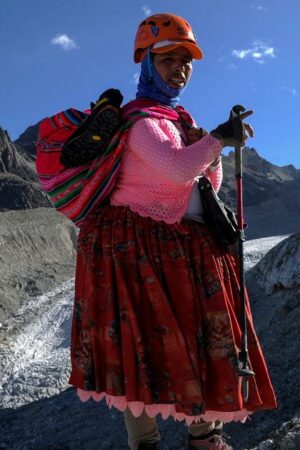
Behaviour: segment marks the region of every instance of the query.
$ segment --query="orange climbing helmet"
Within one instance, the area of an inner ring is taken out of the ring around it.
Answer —
[[[134,59],[135,63],[141,62],[146,52],[148,47],[150,47],[152,53],[163,53],[172,50],[177,47],[185,47],[191,54],[194,59],[202,59],[203,55],[202,51],[198,45],[191,26],[186,20],[179,16],[172,14],[156,14],[147,18],[139,25],[135,39],[134,50]]]

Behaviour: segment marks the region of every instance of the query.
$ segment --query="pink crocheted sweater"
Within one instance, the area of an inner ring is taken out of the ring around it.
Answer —
[[[219,141],[208,134],[199,141],[191,145],[185,145],[184,133],[180,126],[176,126],[172,121],[166,119],[148,118],[142,118],[135,123],[130,130],[127,143],[127,147],[122,160],[119,178],[116,187],[111,196],[111,204],[115,206],[127,206],[142,216],[146,216],[169,223],[179,222],[187,211],[193,188],[195,189],[196,177],[204,174],[209,177],[215,190],[219,190],[222,180],[222,167],[221,162],[217,167],[211,168],[211,164],[220,154],[222,147]]]

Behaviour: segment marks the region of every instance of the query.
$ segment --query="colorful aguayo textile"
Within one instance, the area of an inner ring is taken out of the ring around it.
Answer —
[[[93,161],[81,166],[73,168],[64,168],[60,161],[62,148],[67,139],[73,134],[88,115],[88,114],[72,108],[45,119],[40,123],[37,151],[36,169],[41,186],[48,194],[56,209],[72,220],[79,227],[83,221],[92,210],[106,199],[113,189],[120,166],[121,159],[125,146],[129,129],[134,122],[143,117],[150,117],[165,118],[175,121],[180,120],[185,126],[189,127],[194,123],[188,113],[181,106],[174,109],[167,107],[155,105],[155,101],[143,100],[135,100],[124,107],[120,127],[105,150]]]
[[[236,259],[217,245],[210,231],[205,225],[189,220],[171,224],[138,215],[126,207],[105,206],[93,212],[83,224],[79,233],[76,285],[71,348],[72,371],[69,382],[78,388],[78,394],[83,401],[93,398],[98,401],[105,398],[108,405],[123,411],[128,407],[136,417],[144,410],[150,417],[161,413],[164,419],[171,415],[177,420],[185,420],[188,424],[201,420],[244,421],[253,411],[276,408],[276,401],[262,352],[253,325],[248,298],[246,308],[248,320],[248,343],[250,364],[256,375],[249,379],[249,400],[245,403],[241,391],[241,378],[237,377],[238,356],[241,346],[241,332],[238,320],[240,313],[239,289]]]

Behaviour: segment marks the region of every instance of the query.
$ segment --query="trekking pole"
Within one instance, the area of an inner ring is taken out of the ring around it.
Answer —
[[[248,351],[247,326],[247,321],[245,295],[245,281],[244,258],[244,249],[243,245],[245,240],[244,227],[243,187],[243,176],[242,153],[242,145],[239,145],[235,147],[235,172],[236,180],[237,202],[237,214],[239,233],[238,247],[239,261],[240,302],[241,308],[240,324],[242,333],[242,341],[241,350],[239,354],[239,358],[240,366],[238,370],[238,374],[242,379],[242,391],[245,402],[248,402],[249,392],[249,377],[256,374],[249,368]],[[232,119],[237,117],[244,118],[242,113],[247,110],[241,105],[235,105],[232,109],[230,115]]]

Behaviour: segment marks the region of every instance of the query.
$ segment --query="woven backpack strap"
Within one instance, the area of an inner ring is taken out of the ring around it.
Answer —
[[[196,123],[190,114],[181,106],[177,106],[175,109],[179,116],[180,121],[183,127],[188,130],[194,127],[196,127]]]

